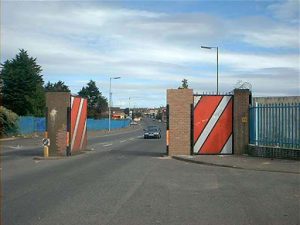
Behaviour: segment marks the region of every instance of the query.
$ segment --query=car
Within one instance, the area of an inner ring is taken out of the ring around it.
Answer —
[[[156,125],[149,125],[149,127],[148,125],[146,129],[159,129],[157,130],[161,131],[160,127]]]
[[[156,138],[160,139],[161,137],[161,131],[159,127],[152,126],[151,125],[149,129],[149,127],[146,129],[144,129],[144,139],[152,138]]]

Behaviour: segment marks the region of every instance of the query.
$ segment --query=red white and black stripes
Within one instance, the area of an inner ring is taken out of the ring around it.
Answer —
[[[87,100],[82,98],[78,97],[71,96],[71,151],[74,151],[81,150],[87,146],[85,146],[86,140],[86,129],[87,109]]]
[[[232,109],[233,107],[232,96],[194,96],[194,153],[203,154],[232,154]]]

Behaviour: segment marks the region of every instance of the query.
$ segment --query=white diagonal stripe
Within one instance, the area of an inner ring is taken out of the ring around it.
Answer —
[[[82,150],[83,143],[85,139],[86,129],[86,120],[84,126],[84,127],[81,139],[80,148]]]
[[[195,96],[194,99],[194,106],[195,108],[197,104],[201,98],[201,96]]]
[[[221,154],[232,154],[232,133],[231,135],[227,142],[223,148],[221,152]]]
[[[209,121],[205,128],[201,134],[199,138],[194,146],[194,153],[197,153],[201,148],[205,141],[207,137],[210,133],[215,125],[217,121],[221,115],[231,98],[231,96],[223,96],[223,97],[217,108],[211,118],[202,118],[205,119],[209,119]]]
[[[71,149],[72,151],[74,143],[76,138],[78,127],[81,114],[81,113],[83,106],[84,99],[82,98],[81,97],[79,109],[77,116],[75,125],[74,132],[72,136]]]
[[[71,96],[71,108],[72,110],[74,99],[74,98],[75,97]]]

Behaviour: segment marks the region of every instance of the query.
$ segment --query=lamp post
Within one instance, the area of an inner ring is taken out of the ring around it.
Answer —
[[[111,129],[111,104],[112,96],[111,87],[111,83],[112,79],[119,79],[122,77],[110,77],[110,81],[109,92],[109,133]]]
[[[214,47],[210,46],[201,46],[201,48],[206,49],[217,49],[217,96],[219,92],[218,89],[219,89],[218,85],[219,86],[218,82],[219,84],[218,78],[219,80],[218,71],[219,70],[218,67],[219,67],[218,64],[218,46]]]
[[[131,98],[129,96],[129,106],[128,111],[128,115],[131,119],[130,112],[130,100]]]

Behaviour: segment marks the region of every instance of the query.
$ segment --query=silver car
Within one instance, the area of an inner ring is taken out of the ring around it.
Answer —
[[[144,139],[153,138],[155,138],[160,139],[161,137],[161,130],[157,127],[149,127],[151,128],[144,129]]]

